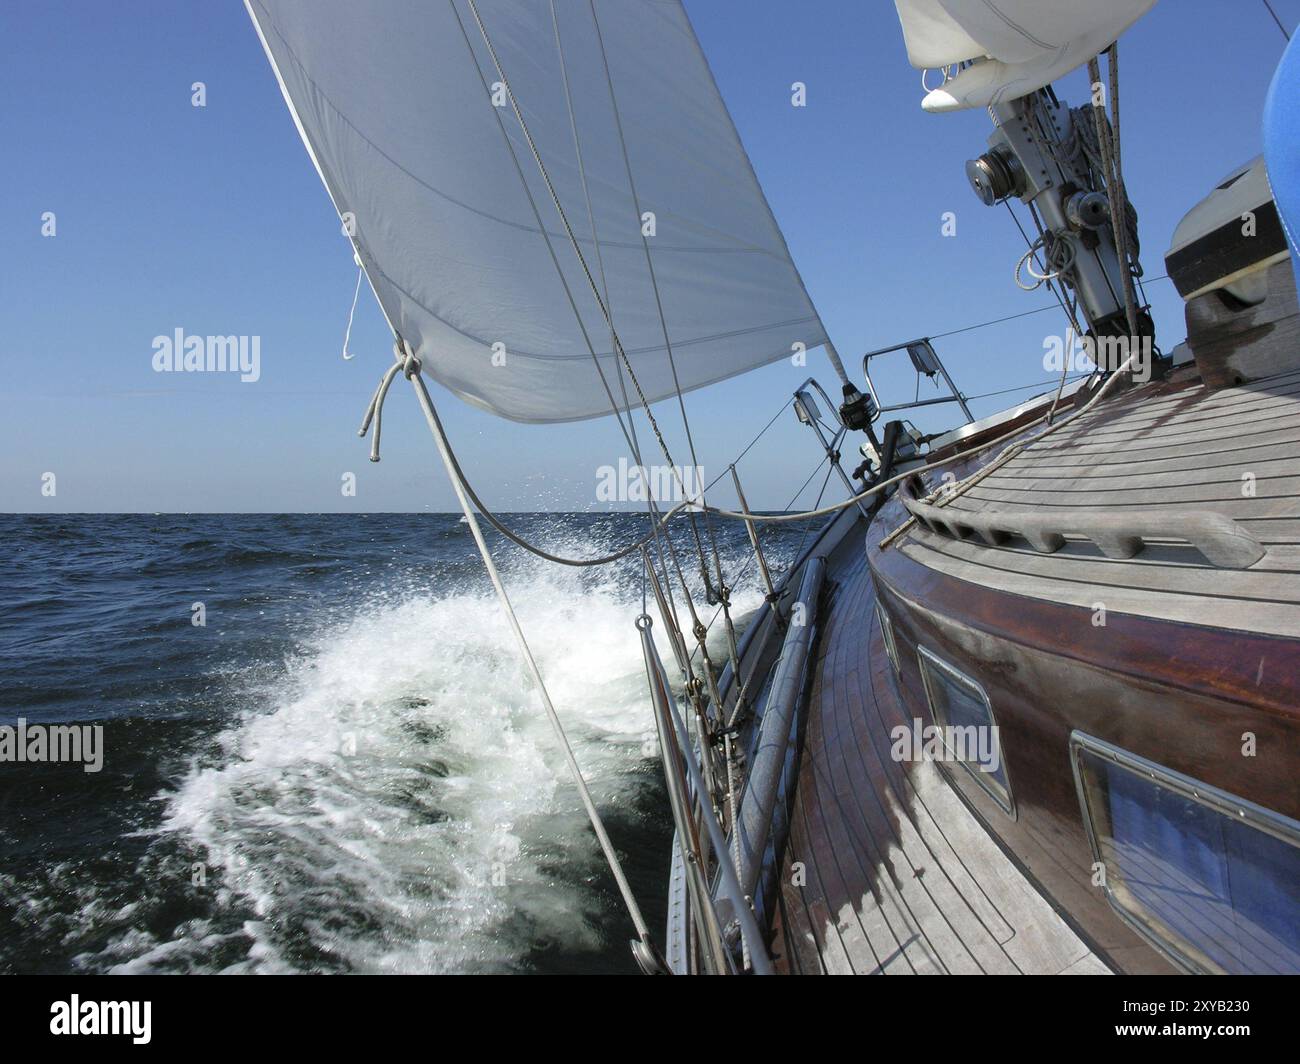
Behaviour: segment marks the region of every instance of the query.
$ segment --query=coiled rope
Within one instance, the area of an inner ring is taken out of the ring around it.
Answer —
[[[1014,281],[1020,289],[1027,292],[1034,292],[1045,283],[1057,279],[1074,267],[1077,256],[1077,250],[1072,240],[1052,239],[1048,233],[1042,233],[1029,247],[1019,260],[1014,272]],[[1041,249],[1045,252],[1050,269],[1042,271],[1036,270],[1033,261]],[[1027,284],[1021,278],[1022,272],[1027,272],[1035,283]]]

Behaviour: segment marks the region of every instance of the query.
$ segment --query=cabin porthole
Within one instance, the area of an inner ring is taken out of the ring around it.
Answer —
[[[959,763],[1004,812],[1015,818],[1015,808],[1006,764],[1002,752],[999,731],[989,698],[980,684],[922,646],[918,646],[918,660],[928,703],[935,723],[940,730],[946,761]]]
[[[1194,973],[1300,973],[1300,822],[1077,731],[1070,736],[1070,756],[1084,823],[1106,898],[1120,918],[1178,965]]]

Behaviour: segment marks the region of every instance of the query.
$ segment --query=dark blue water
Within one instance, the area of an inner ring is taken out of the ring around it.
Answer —
[[[0,972],[180,972],[631,971],[628,925],[465,527],[455,515],[0,515],[5,551],[0,558],[0,724],[74,722],[103,726],[104,766],[0,763]],[[541,563],[494,538],[508,587],[653,929],[660,929],[671,832],[652,746],[641,656],[633,627],[642,596],[634,563],[588,572]],[[559,553],[589,555],[612,549],[644,530],[643,516],[517,515],[518,528]],[[761,602],[753,567],[733,579],[750,555],[742,527],[720,528],[721,551],[741,614]],[[768,546],[778,568],[792,556],[803,529],[773,525]]]

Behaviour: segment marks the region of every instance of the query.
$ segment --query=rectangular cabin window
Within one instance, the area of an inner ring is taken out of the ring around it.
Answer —
[[[882,637],[887,655],[897,675],[901,675],[900,671],[899,658],[892,621],[877,598],[875,606],[878,619],[882,632]]]
[[[1300,973],[1300,823],[1076,731],[1071,738],[1071,754],[1081,805],[1095,859],[1104,865],[1106,896],[1122,918],[1182,966],[1199,973]]]
[[[1002,754],[999,732],[988,696],[978,683],[923,647],[918,647],[918,658],[927,697],[935,722],[943,734],[947,760],[959,762],[1004,811],[1014,817],[1014,807],[1007,770]]]

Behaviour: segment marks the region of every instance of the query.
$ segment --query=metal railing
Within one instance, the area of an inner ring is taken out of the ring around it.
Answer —
[[[643,613],[638,622],[667,792],[676,830],[668,957],[672,970],[721,974],[772,971],[760,923],[766,903],[756,911],[756,895],[764,891],[765,857],[771,846],[779,797],[789,776],[788,749],[814,636],[814,620],[826,563],[814,553],[832,520],[804,551],[802,542],[783,580],[774,579],[754,521],[745,521],[752,554],[744,569],[756,562],[768,609],[745,631],[720,678],[712,675],[707,657],[697,662],[677,619],[672,596],[649,551],[643,547],[643,564],[669,649],[681,671],[694,734],[681,713],[652,636],[653,620]],[[848,433],[827,393],[811,377],[795,391],[791,403],[800,422],[814,429],[824,456],[818,468],[829,462],[852,496],[858,493],[840,465],[838,449]],[[750,738],[749,758],[739,754],[738,740],[754,699],[749,687],[754,681],[763,691],[762,714]],[[797,602],[804,602],[796,624],[780,604],[795,575],[800,577]],[[751,513],[735,463],[728,467],[742,513]],[[695,640],[702,645],[719,616],[728,612],[725,602],[706,626],[696,621]],[[780,639],[780,654],[774,666],[765,664],[776,640]],[[817,399],[826,405],[834,424],[824,422]],[[742,784],[741,764],[749,770]]]
[[[869,391],[878,408],[882,413],[916,408],[926,406],[954,403],[959,405],[968,424],[974,420],[966,399],[951,378],[928,337],[924,337],[870,352],[863,356],[863,374]],[[918,377],[923,375],[931,379],[941,376],[949,389],[950,394],[928,399],[916,399],[912,402],[887,406],[880,406],[870,375],[870,360],[902,350],[907,352]]]

